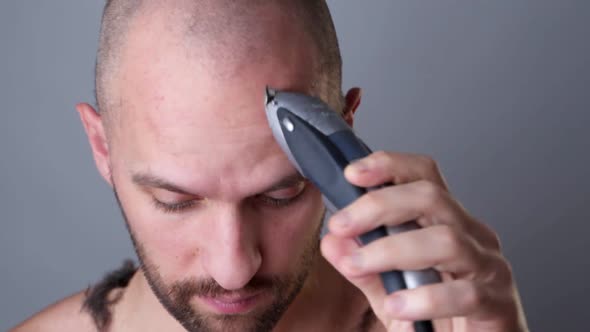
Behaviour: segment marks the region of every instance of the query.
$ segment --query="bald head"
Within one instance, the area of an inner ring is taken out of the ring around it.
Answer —
[[[295,26],[309,42],[309,53],[313,60],[314,84],[313,93],[328,100],[336,108],[341,109],[341,59],[337,39],[329,10],[324,0],[189,0],[167,1],[133,0],[108,0],[105,6],[101,28],[96,70],[96,97],[99,111],[104,115],[110,113],[124,102],[116,87],[120,77],[124,51],[133,35],[134,30],[145,29],[148,22],[156,17],[160,20],[167,31],[187,53],[211,67],[216,63],[217,75],[231,75],[231,68],[242,66],[254,62],[262,62],[272,49],[285,46],[275,41],[268,40],[269,33],[280,34],[282,27],[267,23],[278,15],[285,24]],[[219,68],[229,68],[225,73]]]

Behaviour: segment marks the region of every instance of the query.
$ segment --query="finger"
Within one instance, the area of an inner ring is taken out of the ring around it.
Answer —
[[[423,227],[436,223],[457,223],[463,220],[464,216],[457,214],[461,211],[451,195],[432,182],[422,180],[416,182],[384,188],[369,192],[332,216],[329,222],[330,231],[342,236],[357,236],[382,225],[389,226],[399,225],[411,220],[417,220]]]
[[[367,187],[373,187],[384,183],[391,182],[398,184],[408,183],[420,180],[427,180],[437,184],[442,188],[448,191],[448,187],[439,169],[437,164],[432,158],[422,155],[379,151],[371,154],[350,164],[345,170],[345,177],[352,183],[358,186]]]
[[[358,160],[345,169],[345,175],[349,181],[356,185],[364,187],[373,187],[386,183],[403,184],[422,180],[428,182],[435,184],[444,191],[448,192],[448,186],[435,160],[428,156],[416,154],[377,151],[366,157]],[[470,225],[473,230],[475,235],[480,239],[485,246],[500,251],[500,242],[497,235],[487,225],[479,223],[475,219],[471,218],[474,223]],[[455,205],[457,206],[467,214],[459,202],[454,201]]]
[[[354,277],[347,274],[341,268],[342,265],[340,261],[359,248],[359,245],[353,240],[349,238],[343,238],[335,236],[332,234],[326,234],[321,241],[320,249],[325,259],[349,281],[363,292],[377,315],[381,314],[374,308],[382,308],[382,303],[386,293],[383,285],[378,275],[365,276],[359,277]]]
[[[321,251],[326,260],[330,263],[348,280],[360,290],[364,294],[373,310],[381,322],[386,325],[388,331],[405,331],[409,332],[414,330],[412,321],[403,321],[391,318],[389,314],[385,312],[384,305],[385,299],[387,295],[380,278],[377,274],[364,277],[353,277],[348,275],[339,269],[338,261],[347,255],[352,251],[358,249],[359,245],[352,239],[339,237],[332,234],[328,234],[322,239],[321,246]],[[448,320],[436,320],[434,323],[437,331],[449,331]],[[451,276],[446,273],[441,273],[444,282],[452,280]]]
[[[397,320],[422,320],[469,316],[486,310],[496,302],[495,297],[492,290],[477,282],[464,280],[455,280],[450,282],[428,285],[409,290],[402,290],[390,295],[385,298],[383,305],[385,313],[389,316]]]
[[[432,267],[439,271],[451,273],[458,277],[467,277],[474,278],[486,272],[492,258],[488,256],[476,242],[468,235],[447,225],[439,225],[398,234],[376,240],[363,247],[348,252],[348,255],[339,260],[340,269],[348,276],[359,277],[391,270],[420,270]]]
[[[411,220],[417,221],[422,227],[438,224],[448,224],[471,235],[482,247],[500,253],[500,242],[497,234],[488,226],[478,221],[470,215],[461,204],[452,197],[448,192],[441,189],[437,185],[427,181],[419,181],[412,183],[384,188],[367,193],[345,208],[332,216],[328,224],[332,233],[341,236],[355,237],[381,226],[396,226]]]

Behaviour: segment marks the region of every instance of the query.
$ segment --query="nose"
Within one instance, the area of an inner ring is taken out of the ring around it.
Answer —
[[[261,264],[261,256],[257,232],[254,218],[248,218],[245,213],[238,208],[232,208],[224,207],[217,215],[211,224],[213,228],[208,233],[212,235],[207,239],[205,268],[210,276],[222,287],[227,290],[237,290],[242,288],[249,282],[259,269]]]

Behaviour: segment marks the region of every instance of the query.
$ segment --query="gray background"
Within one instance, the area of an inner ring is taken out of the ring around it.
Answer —
[[[358,131],[373,148],[432,154],[439,162],[454,193],[472,213],[493,226],[503,238],[504,250],[513,265],[532,331],[581,331],[587,306],[588,248],[590,182],[588,178],[590,83],[590,2],[561,0],[433,1],[334,1],[330,2],[340,39],[344,62],[344,88],[358,85],[365,88],[364,100],[357,118]],[[92,101],[93,65],[102,1],[56,1],[6,0],[0,2],[0,216],[3,225],[0,235],[0,330],[4,330],[47,305],[96,281],[104,272],[119,265],[122,259],[134,254],[110,190],[99,178],[73,104],[79,101]]]

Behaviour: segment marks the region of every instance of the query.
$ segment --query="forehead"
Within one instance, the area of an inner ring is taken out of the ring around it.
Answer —
[[[280,89],[308,92],[312,89],[314,63],[310,43],[301,31],[282,22],[280,15],[264,21],[268,28],[262,39],[256,40],[257,45],[230,44],[227,48],[195,44],[185,36],[167,28],[166,18],[157,16],[141,16],[129,33],[127,45],[122,54],[120,74],[116,88],[120,96],[121,104],[115,128],[117,158],[129,170],[148,169],[180,176],[179,181],[188,181],[186,173],[197,171],[210,177],[228,177],[249,174],[254,178],[261,177],[271,169],[284,169],[290,166],[274,140],[264,112],[264,89],[267,84]]]

